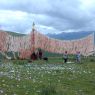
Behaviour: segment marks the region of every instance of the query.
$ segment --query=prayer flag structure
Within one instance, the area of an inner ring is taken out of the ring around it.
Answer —
[[[37,51],[35,50],[39,48],[41,49],[49,52],[62,54],[66,51],[70,54],[75,54],[79,51],[82,55],[87,56],[91,55],[93,54],[95,50],[94,41],[94,33],[91,34],[86,37],[80,39],[74,40],[60,40],[52,38],[50,38],[45,35],[38,32],[37,31],[33,25],[33,27],[32,32],[30,34],[23,36],[13,36],[10,34],[1,30],[0,31],[0,51],[4,56],[4,52],[13,52],[14,58],[15,56],[14,52],[15,54],[17,51],[19,58],[24,59],[29,58],[31,55],[31,53]]]

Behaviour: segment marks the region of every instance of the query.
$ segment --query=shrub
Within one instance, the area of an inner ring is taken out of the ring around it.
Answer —
[[[95,62],[95,59],[90,59],[90,62]]]
[[[52,85],[44,87],[41,89],[40,95],[56,95],[56,91],[55,86],[50,86]]]

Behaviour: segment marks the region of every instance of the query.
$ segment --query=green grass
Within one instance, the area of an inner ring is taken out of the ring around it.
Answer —
[[[95,95],[95,61],[94,57],[84,58],[82,59],[82,63],[78,64],[79,63],[75,63],[75,60],[71,56],[69,61],[71,61],[74,63],[69,63],[65,64],[63,63],[63,59],[60,57],[50,57],[48,62],[46,62],[42,60],[33,61],[32,63],[28,63],[28,60],[11,60],[13,61],[4,60],[1,62],[0,63],[0,95]]]

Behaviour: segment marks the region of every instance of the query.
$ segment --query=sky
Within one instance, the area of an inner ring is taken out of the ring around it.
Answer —
[[[33,21],[35,24],[35,26],[36,30],[44,34],[51,33],[55,33],[68,32],[72,32],[85,31],[95,31],[95,0],[0,0],[0,29],[10,31],[27,34],[31,32],[32,28]]]

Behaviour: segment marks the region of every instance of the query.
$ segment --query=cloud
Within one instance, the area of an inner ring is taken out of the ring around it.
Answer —
[[[70,31],[76,31],[74,32],[81,30],[79,31],[86,30],[95,30],[95,16],[94,18],[95,12],[95,1],[93,0],[23,0],[23,2],[20,0],[0,0],[0,25],[2,25],[3,29],[19,32],[28,33],[31,31],[32,25],[33,20],[36,24],[37,30],[43,33],[57,33],[65,31],[69,32]]]
[[[31,19],[29,19],[28,14],[24,12],[17,11],[13,12],[15,11],[7,11],[9,10],[5,11],[7,10],[4,10],[0,11],[1,16],[0,14],[0,17],[1,21],[0,19],[0,23],[2,27],[0,27],[6,30],[18,32],[23,32],[24,33],[28,27],[29,27],[31,23],[30,24]]]
[[[18,11],[14,11],[6,10],[8,11],[4,10],[1,10],[0,12],[1,16],[0,14],[1,21],[0,19],[0,24],[2,27],[1,28],[5,30],[17,32],[23,33],[27,33],[31,32],[32,28],[32,24],[34,20],[36,23],[36,29],[41,32],[44,33],[49,33],[47,31],[53,30],[51,26],[51,29],[50,26],[46,26],[43,24],[40,23],[44,23],[46,19],[50,19],[49,18],[48,16],[39,14],[36,16],[36,14],[29,13],[25,12]]]

